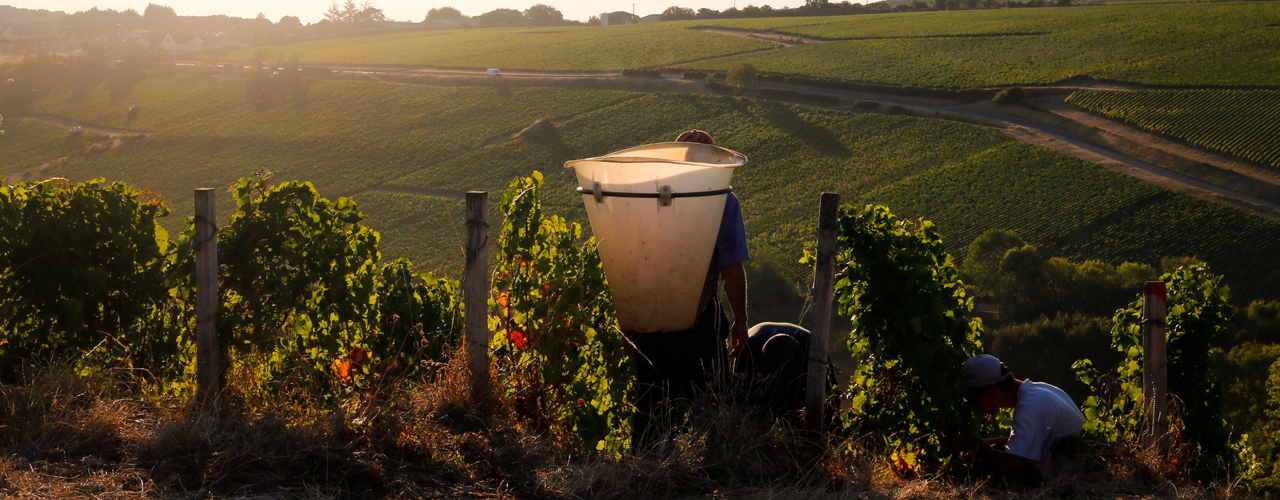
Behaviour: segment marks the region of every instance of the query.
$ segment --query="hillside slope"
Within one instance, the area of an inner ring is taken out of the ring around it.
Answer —
[[[473,188],[499,192],[512,177],[540,169],[548,177],[544,197],[549,210],[585,222],[571,172],[561,167],[566,160],[594,156],[642,143],[670,140],[687,128],[709,129],[723,146],[746,153],[751,162],[735,174],[734,186],[741,198],[757,266],[774,268],[795,288],[804,289],[807,271],[795,262],[811,237],[819,192],[836,191],[849,203],[886,203],[901,215],[935,220],[955,253],[987,228],[1011,229],[1054,256],[1154,263],[1164,256],[1197,255],[1225,274],[1239,299],[1278,297],[1269,283],[1280,278],[1280,223],[1158,187],[1061,154],[1010,139],[997,130],[931,119],[824,111],[741,98],[526,88],[505,94],[490,88],[447,88],[366,82],[314,81],[304,99],[264,109],[247,100],[246,81],[181,75],[149,78],[129,98],[144,108],[138,126],[154,131],[149,138],[54,171],[75,180],[104,176],[156,191],[174,203],[173,227],[190,211],[191,188],[228,185],[237,178],[262,169],[277,171],[280,178],[312,180],[326,197],[354,196],[385,240],[387,257],[408,256],[427,269],[457,275],[462,218],[458,195]],[[41,111],[117,126],[125,114],[104,95],[95,94],[78,103],[61,94],[37,103]],[[485,146],[486,139],[508,135],[545,116],[558,117],[559,126],[499,145]]]

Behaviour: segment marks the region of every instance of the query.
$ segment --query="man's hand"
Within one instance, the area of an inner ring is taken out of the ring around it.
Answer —
[[[720,272],[724,280],[724,289],[734,318],[734,322],[731,328],[731,347],[730,358],[736,358],[747,346],[748,330],[747,304],[746,300],[747,290],[745,270],[742,263],[735,263],[721,269]]]
[[[731,328],[730,342],[731,350],[727,357],[732,358],[737,358],[747,346],[748,340],[748,329],[744,321],[736,321]]]

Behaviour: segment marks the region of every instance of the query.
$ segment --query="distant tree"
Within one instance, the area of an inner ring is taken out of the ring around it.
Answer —
[[[500,8],[480,15],[475,18],[479,24],[486,26],[517,26],[525,24],[526,19],[523,13],[517,10]]]
[[[830,5],[829,0],[805,0],[805,7],[811,8],[818,9],[824,8]]]
[[[591,26],[601,26],[601,21],[599,17],[593,15],[588,18],[586,25]]]
[[[132,9],[118,12],[110,9],[102,10],[95,7],[89,10],[75,13],[64,16],[62,23],[66,32],[71,35],[86,37],[106,34],[119,31],[128,31],[140,28],[142,24],[142,16]]]
[[[667,8],[660,16],[660,21],[671,21],[695,19],[697,15],[693,9],[685,7],[672,6]]]
[[[564,24],[564,18],[562,13],[554,7],[543,4],[536,4],[526,10],[523,14],[530,24],[536,26],[552,26]]]
[[[760,75],[760,71],[756,67],[747,62],[743,62],[736,65],[729,70],[726,82],[732,85],[740,87],[746,87],[755,83],[758,79]]]
[[[324,14],[326,20],[336,24],[349,24],[360,23],[383,22],[387,20],[381,9],[373,7],[371,3],[367,1],[362,4],[358,5],[352,0],[346,0],[344,4],[340,6],[334,1]]]
[[[467,18],[458,9],[448,6],[430,9],[426,17],[427,20],[461,20]]]
[[[154,4],[148,4],[142,15],[143,25],[152,29],[170,29],[175,27],[178,17],[176,13],[172,7]]]
[[[708,8],[700,8],[697,12],[697,19],[710,19],[715,18],[719,16],[719,12]]]
[[[283,16],[277,24],[280,27],[286,29],[294,29],[302,27],[302,24],[299,17],[294,16]]]
[[[371,23],[384,22],[388,21],[387,17],[384,15],[383,10],[373,7],[369,2],[365,2],[359,11],[357,12],[353,21],[355,23]]]

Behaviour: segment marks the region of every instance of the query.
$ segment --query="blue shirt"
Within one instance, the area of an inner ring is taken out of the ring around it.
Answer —
[[[734,193],[730,192],[727,197],[723,214],[711,261],[710,267],[706,281],[712,281],[719,278],[719,270],[730,265],[746,261],[751,259],[748,249],[746,233],[739,200]]]

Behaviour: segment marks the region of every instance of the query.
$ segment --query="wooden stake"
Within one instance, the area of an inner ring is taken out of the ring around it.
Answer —
[[[465,250],[466,258],[464,281],[464,301],[466,349],[468,360],[469,375],[471,379],[471,399],[473,404],[480,403],[489,393],[489,371],[488,346],[490,339],[488,324],[488,298],[489,286],[487,266],[488,252],[487,192],[471,191],[466,193],[466,222],[467,238]]]
[[[832,313],[834,266],[838,228],[838,217],[839,195],[835,193],[822,193],[821,198],[818,230],[817,257],[812,295],[814,306],[814,325],[809,341],[809,345],[806,396],[806,412],[810,426],[819,432],[824,431],[828,349],[830,332],[830,318]]]
[[[195,255],[196,305],[196,324],[197,402],[208,407],[215,403],[220,387],[219,344],[215,329],[218,312],[218,278],[216,208],[215,189],[203,188],[194,190],[195,228],[195,238],[193,244]]]
[[[1167,450],[1168,423],[1167,418],[1167,374],[1166,325],[1167,307],[1166,283],[1161,281],[1152,281],[1145,284],[1142,312],[1144,329],[1143,384],[1143,395],[1145,403],[1146,434],[1146,444],[1149,449],[1154,449],[1162,457]]]

